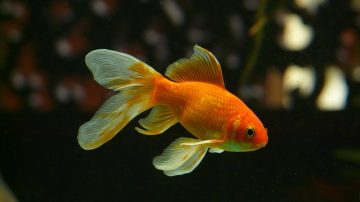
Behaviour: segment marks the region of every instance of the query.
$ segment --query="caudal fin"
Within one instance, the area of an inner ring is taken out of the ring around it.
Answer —
[[[88,150],[97,148],[112,138],[122,129],[136,116],[153,106],[152,95],[156,78],[162,76],[152,68],[136,58],[124,53],[103,49],[91,51],[86,57],[85,61],[88,67],[91,71],[96,81],[101,85],[105,87],[119,92],[107,100],[96,113],[91,120],[82,125],[79,129],[78,138],[79,143],[82,148]]]

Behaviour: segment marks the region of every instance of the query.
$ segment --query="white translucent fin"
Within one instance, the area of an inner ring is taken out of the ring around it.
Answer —
[[[214,147],[215,148],[210,148],[209,151],[209,153],[222,153],[224,150]]]
[[[150,113],[146,118],[142,119],[139,120],[139,124],[145,129],[142,129],[138,127],[135,128],[138,132],[147,135],[155,135],[160,134],[162,133],[173,125],[177,123],[177,119],[176,119],[171,111],[165,106],[160,105],[153,108]]]
[[[188,59],[184,58],[177,61],[170,65],[167,69],[165,75],[171,79],[178,82],[187,81],[197,81],[211,83],[223,88],[224,88],[224,84],[222,72],[221,67],[219,63],[213,54],[207,50],[195,44],[194,49],[194,54]]]
[[[169,176],[180,175],[188,173],[195,169],[205,155],[208,148],[208,145],[196,145],[192,146],[182,145],[185,143],[194,143],[200,141],[196,139],[190,138],[186,138],[182,137],[177,139],[173,142],[164,150],[162,154],[158,156],[153,159],[153,164],[158,170],[163,170],[165,174]]]
[[[124,128],[129,121],[142,112],[152,107],[156,103],[152,103],[153,91],[156,77],[162,76],[149,66],[135,58],[126,54],[108,50],[101,49],[90,52],[86,57],[86,63],[92,72],[95,79],[98,83],[110,89],[116,90],[120,92],[108,99],[96,113],[91,120],[84,124],[79,128],[78,141],[81,147],[88,150],[97,148],[115,136],[120,130]]]
[[[131,97],[127,96],[122,92],[109,98],[96,113],[91,120],[82,125],[79,129],[78,137],[78,141],[81,147],[87,150],[94,149],[100,146],[112,138],[122,129],[136,116],[146,110],[150,107],[145,104],[143,106],[142,102],[147,103],[146,97],[143,98],[139,97]]]
[[[164,174],[168,176],[174,176],[186,174],[191,172],[199,165],[201,161],[204,157],[207,151],[207,147],[200,147],[197,152],[193,155],[185,162],[182,165],[175,169],[171,170],[164,170]]]
[[[204,144],[208,144],[223,143],[224,141],[225,140],[215,139],[211,139],[207,140],[204,140],[196,142],[185,142],[180,145],[183,145],[188,146],[192,146]]]
[[[109,89],[118,90],[129,86],[138,85],[138,83],[133,80],[140,80],[147,79],[156,75],[161,75],[148,65],[134,57],[125,53],[104,49],[98,49],[91,52],[87,54],[85,58],[85,62],[88,67],[92,73],[96,81],[101,85]]]

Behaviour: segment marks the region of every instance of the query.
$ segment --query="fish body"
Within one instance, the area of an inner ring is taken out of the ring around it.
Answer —
[[[214,56],[208,51],[198,46],[194,46],[194,55],[188,59],[181,59],[170,65],[164,76],[159,73],[143,62],[127,54],[103,49],[92,51],[86,57],[85,61],[92,72],[96,81],[105,87],[120,92],[107,100],[90,121],[81,126],[79,130],[78,139],[80,146],[85,149],[93,149],[100,146],[112,138],[132,119],[139,114],[151,108],[153,108],[146,118],[138,120],[141,127],[134,128],[140,133],[147,135],[157,135],[162,133],[170,127],[178,122],[197,138],[179,138],[169,145],[162,154],[154,158],[153,163],[156,168],[163,171],[168,176],[180,175],[188,173],[195,169],[205,155],[207,151],[219,153],[223,151],[239,152],[256,150],[266,145],[268,140],[267,131],[257,116],[237,97],[225,89],[220,65]]]
[[[197,138],[205,140],[206,139],[221,138],[225,135],[223,132],[223,127],[226,121],[236,110],[233,104],[234,100],[232,95],[217,86],[201,82],[189,82],[177,83],[169,81],[167,82],[161,82],[159,89],[156,95],[158,102],[168,107],[174,114],[179,123]]]
[[[203,82],[183,82],[179,83],[173,82],[164,78],[159,80],[157,84],[158,88],[155,94],[156,103],[157,102],[168,107],[174,114],[179,123],[198,139],[206,140],[213,139],[219,139],[224,140],[223,144],[217,144],[217,147],[227,151],[238,151],[251,150],[251,148],[242,146],[247,141],[241,141],[240,136],[234,136],[232,128],[235,120],[251,123],[246,119],[253,119],[250,121],[254,122],[261,127],[261,122],[247,106],[237,97],[225,89],[215,85]],[[267,136],[263,136],[259,135],[254,150],[262,146],[267,143]],[[239,144],[238,147],[227,147],[229,142],[235,142],[238,140]]]

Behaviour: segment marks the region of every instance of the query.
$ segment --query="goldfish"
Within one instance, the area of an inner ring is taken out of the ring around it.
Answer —
[[[182,58],[168,66],[164,76],[142,61],[128,54],[105,49],[93,50],[86,55],[85,62],[97,83],[106,88],[118,92],[105,102],[89,121],[80,126],[78,134],[78,143],[83,149],[88,150],[97,148],[113,138],[118,133],[134,118],[145,111],[151,109],[150,113],[146,117],[139,120],[139,127],[134,127],[137,132],[146,135],[159,135],[178,122],[195,137],[181,137],[172,142],[162,153],[154,158],[152,162],[155,168],[162,171],[166,176],[175,176],[190,173],[198,166],[207,152],[214,153],[220,153],[224,151],[233,152],[244,152],[253,151],[265,146],[268,141],[267,130],[252,110],[240,99],[225,89],[221,67],[215,56],[209,51],[195,44],[193,55],[189,58]]]

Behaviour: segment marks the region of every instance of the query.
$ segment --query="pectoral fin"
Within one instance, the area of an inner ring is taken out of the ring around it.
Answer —
[[[221,153],[225,150],[221,149],[214,147],[215,148],[210,148],[209,151],[211,153]]]
[[[209,144],[222,143],[223,141],[224,140],[216,139],[208,139],[210,140],[206,140],[195,142],[187,142],[181,143],[181,145],[188,146],[192,146],[205,144]]]
[[[189,138],[185,138],[181,137],[173,142],[164,150],[162,154],[158,156],[153,159],[153,165],[158,169],[163,171],[167,176],[171,176],[180,175],[192,172],[199,164],[205,155],[208,149],[208,144],[195,144],[203,141],[195,139]]]

